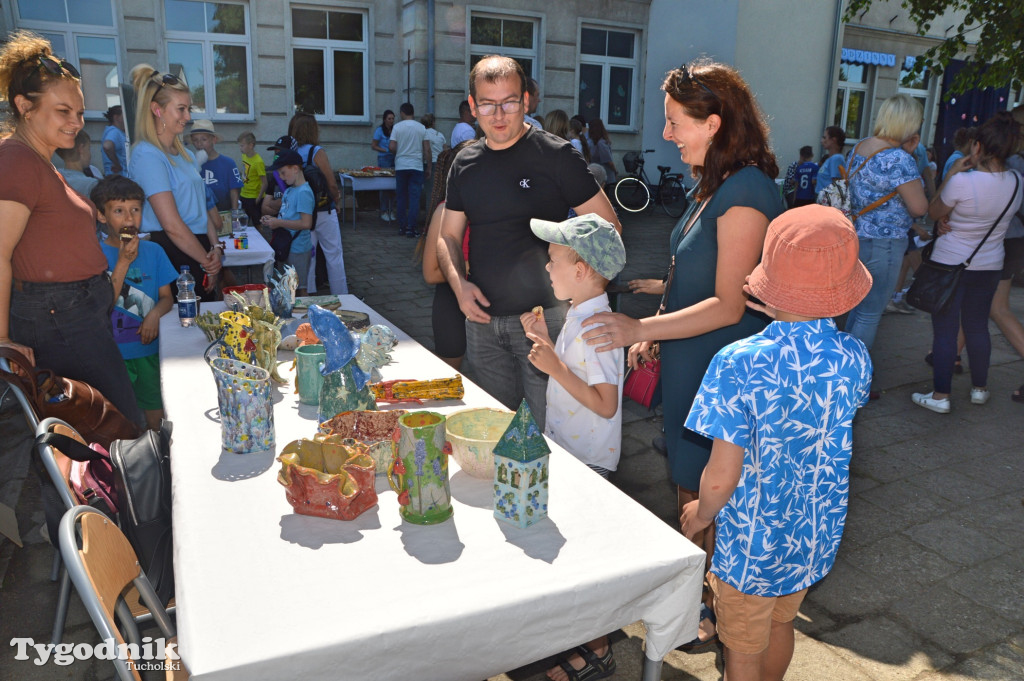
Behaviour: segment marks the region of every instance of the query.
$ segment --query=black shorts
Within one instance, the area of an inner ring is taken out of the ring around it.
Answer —
[[[459,307],[458,300],[453,291],[447,283],[436,284],[432,310],[432,325],[434,338],[435,354],[442,358],[452,359],[464,357],[466,350],[465,316]]]
[[[1004,240],[1004,248],[1005,252],[1003,270],[1000,279],[1005,280],[1011,279],[1024,269],[1024,237],[1018,237],[1016,238],[1009,238]]]

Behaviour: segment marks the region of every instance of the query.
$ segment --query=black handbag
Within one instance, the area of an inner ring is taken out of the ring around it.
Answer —
[[[935,262],[930,257],[937,237],[922,250],[922,262],[915,272],[913,281],[905,297],[908,304],[923,311],[933,314],[942,314],[948,311],[962,273],[969,265],[1009,209],[1016,197],[1020,181],[1014,172],[1015,187],[1009,202],[970,256],[962,263],[954,265]]]

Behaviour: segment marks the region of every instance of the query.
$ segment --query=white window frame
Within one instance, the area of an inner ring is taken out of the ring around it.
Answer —
[[[847,92],[843,99],[842,108],[837,125],[846,130],[850,98],[849,94],[851,91],[862,92],[864,105],[860,127],[853,135],[847,133],[847,139],[860,139],[867,136],[864,132],[865,123],[872,119],[872,111],[870,94],[872,82],[877,76],[876,66],[865,64],[852,64],[864,67],[866,76],[864,83],[850,81],[838,80],[834,98],[840,89]]]
[[[533,73],[526,73],[527,77],[537,80],[543,92],[543,71],[541,67],[543,56],[543,15],[527,12],[513,14],[503,11],[481,6],[469,5],[466,10],[466,37],[467,53],[466,57],[467,75],[471,69],[472,58],[476,56],[485,56],[495,54],[512,58],[530,58],[533,68]],[[476,44],[472,43],[472,22],[473,18],[486,18],[531,23],[533,27],[533,49]]]
[[[577,49],[577,64],[575,77],[574,110],[579,111],[579,90],[580,68],[584,64],[602,66],[602,91],[604,95],[600,104],[600,118],[609,132],[632,133],[639,132],[639,103],[641,83],[641,61],[640,54],[642,42],[642,27],[629,25],[605,23],[580,19],[577,28],[577,45],[582,45],[582,29],[591,29],[632,34],[634,39],[633,59],[627,58],[585,54]],[[630,125],[609,124],[608,110],[610,86],[610,72],[612,67],[627,67],[633,70],[630,107]]]
[[[286,9],[286,30],[289,40],[287,60],[289,72],[288,77],[290,83],[289,106],[293,114],[297,110],[295,100],[294,63],[294,49],[320,50],[324,60],[324,97],[325,113],[314,115],[318,122],[347,123],[369,123],[374,119],[371,110],[370,95],[373,88],[371,77],[371,63],[372,57],[371,44],[372,8],[364,6],[297,4],[287,4]],[[363,42],[324,39],[298,38],[293,36],[291,9],[303,9],[315,11],[348,13],[361,15],[363,20]],[[363,53],[363,116],[327,114],[334,109],[335,82],[333,71],[334,64],[332,56],[334,51],[359,52]]]
[[[93,37],[114,40],[116,69],[119,82],[123,82],[121,63],[121,49],[117,25],[118,13],[113,0],[109,0],[111,7],[112,24],[108,26],[89,24],[76,24],[28,19],[22,19],[17,0],[10,3],[17,28],[31,30],[41,33],[63,35],[68,54],[58,54],[57,56],[64,58],[81,70],[81,62],[78,52],[77,37]],[[86,120],[105,120],[104,115],[106,109],[100,110],[87,109],[84,113]],[[118,85],[118,95],[120,99],[120,89]],[[105,83],[102,89],[107,89]],[[71,3],[75,0],[66,0]]]
[[[244,25],[247,33],[240,35],[218,33],[165,30],[166,51],[169,55],[171,43],[198,44],[202,47],[203,60],[204,88],[206,111],[198,115],[211,120],[234,121],[253,121],[257,118],[254,109],[253,84],[254,77],[251,43],[251,16],[249,3],[236,0],[185,0],[191,2],[213,2],[222,4],[241,5],[245,11]],[[246,52],[248,113],[221,113],[216,110],[216,86],[213,51],[213,44],[235,46],[244,46]],[[190,89],[197,85],[188,83]]]
[[[923,117],[921,135],[921,141],[926,147],[932,144],[931,135],[933,134],[936,85],[937,79],[932,71],[925,72],[926,80],[926,88],[914,88],[902,86],[902,76],[897,75],[897,94],[905,94],[916,99],[924,99],[923,110]],[[912,67],[912,63],[905,60],[897,66],[908,65]],[[902,67],[899,73],[902,74]]]

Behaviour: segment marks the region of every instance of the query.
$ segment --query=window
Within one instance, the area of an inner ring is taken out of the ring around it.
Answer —
[[[578,113],[588,120],[599,117],[610,130],[634,128],[636,82],[639,71],[637,57],[637,34],[633,32],[618,31],[584,26],[581,30],[578,99]]]
[[[473,13],[470,20],[470,69],[486,55],[497,54],[515,59],[522,67],[528,77],[537,78],[535,67],[537,60],[537,42],[538,22],[531,19],[513,18],[497,15]]]
[[[931,128],[931,106],[929,105],[931,80],[930,73],[926,71],[920,74],[911,74],[916,59],[912,56],[907,56],[900,71],[898,86],[898,93],[911,96],[921,104],[923,112],[922,135],[922,142],[927,144],[928,132]]]
[[[833,124],[843,128],[848,138],[859,139],[863,136],[862,131],[865,115],[867,96],[868,71],[870,67],[864,64],[849,63],[844,61],[840,65],[840,72],[836,98],[836,105]]]
[[[292,58],[295,110],[311,113],[323,120],[366,122],[368,109],[368,17],[366,11],[310,9],[293,7],[291,11]]]
[[[122,103],[119,89],[117,36],[111,0],[17,0],[18,27],[32,30],[50,41],[54,52],[74,64],[82,74],[82,87],[85,98],[86,117],[97,118],[111,106]]]
[[[201,2],[190,0],[165,0],[165,16],[167,32],[168,71],[186,80],[191,91],[193,112],[210,118],[233,119],[252,119],[252,96],[249,72],[249,45],[247,5],[224,2]]]

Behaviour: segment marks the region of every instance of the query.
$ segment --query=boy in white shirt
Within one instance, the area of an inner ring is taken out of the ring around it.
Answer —
[[[547,267],[556,299],[572,301],[556,343],[552,344],[540,306],[520,317],[526,335],[534,344],[528,356],[534,366],[548,376],[545,434],[604,478],[617,468],[621,445],[621,403],[624,352],[622,348],[600,353],[582,339],[583,322],[597,312],[611,312],[605,286],[624,268],[626,257],[623,242],[614,227],[596,214],[587,214],[559,222],[531,219],[531,229],[536,236],[549,243],[549,262]],[[608,636],[602,636],[575,649],[548,672],[548,677],[600,679],[612,675],[616,666]]]
[[[547,267],[557,299],[571,301],[564,326],[556,342],[552,345],[541,309],[523,313],[521,321],[527,336],[534,344],[529,356],[531,363],[553,379],[548,382],[545,434],[604,477],[617,468],[621,442],[621,406],[623,349],[599,353],[581,338],[584,320],[598,312],[611,310],[605,287],[625,265],[625,251],[621,238],[613,226],[595,213],[574,217],[559,223],[533,219],[530,226],[536,236],[549,243],[549,262]]]

